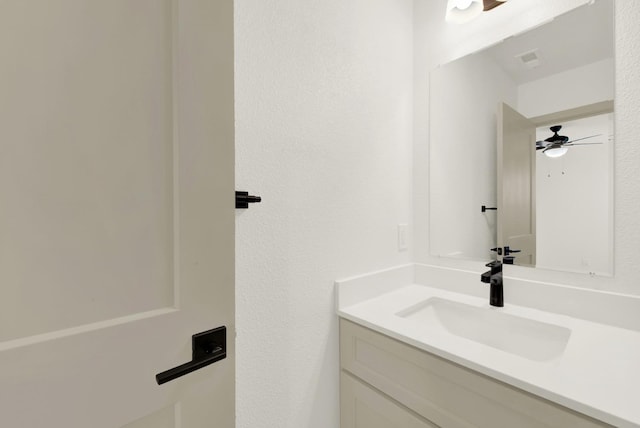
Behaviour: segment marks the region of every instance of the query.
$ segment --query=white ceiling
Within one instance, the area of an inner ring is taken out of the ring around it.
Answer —
[[[593,4],[585,5],[563,15],[544,25],[517,36],[506,39],[501,43],[483,52],[493,58],[513,80],[517,84],[528,82],[584,65],[614,57],[613,8],[613,0],[598,0]],[[532,69],[527,68],[516,56],[536,49],[541,65]]]

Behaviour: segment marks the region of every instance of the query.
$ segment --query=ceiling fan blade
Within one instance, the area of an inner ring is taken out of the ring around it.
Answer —
[[[569,141],[566,142],[565,145],[571,143],[578,141],[584,140],[590,138],[596,137],[598,136],[602,136],[602,134],[598,134],[594,135],[577,139]]]
[[[546,148],[545,146],[536,146],[536,150],[542,150]]]
[[[586,145],[593,145],[604,144],[601,142],[595,142],[593,143],[572,143],[564,144],[564,146],[569,146]]]

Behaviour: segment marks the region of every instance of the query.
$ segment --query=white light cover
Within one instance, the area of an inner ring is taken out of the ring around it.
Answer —
[[[555,148],[544,151],[544,154],[548,157],[553,158],[557,158],[562,156],[566,154],[568,150],[568,147],[557,147],[559,148]]]
[[[445,20],[448,22],[458,23],[459,24],[467,22],[475,18],[483,11],[484,7],[483,0],[448,0]]]

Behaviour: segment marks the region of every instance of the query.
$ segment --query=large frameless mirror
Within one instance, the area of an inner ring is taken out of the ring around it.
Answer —
[[[436,68],[430,75],[430,249],[433,256],[477,260],[489,260],[498,256],[517,265],[607,276],[613,273],[614,36],[613,0],[598,0],[557,17],[552,21],[481,51]]]

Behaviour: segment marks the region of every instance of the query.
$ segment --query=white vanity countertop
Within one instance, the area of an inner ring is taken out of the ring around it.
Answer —
[[[577,411],[618,427],[640,427],[640,332],[510,304],[506,299],[504,308],[491,308],[486,299],[422,285],[410,284],[360,302],[350,301],[348,305],[337,307],[339,316],[509,384]],[[475,306],[488,308],[509,314],[569,328],[571,333],[567,346],[561,356],[548,361],[535,361],[496,349],[452,334],[443,329],[427,328],[416,322],[396,315],[400,311],[432,297],[436,297]]]

